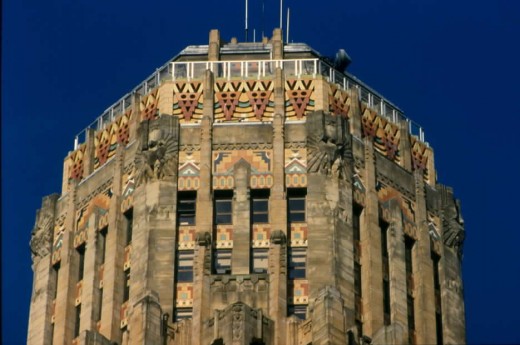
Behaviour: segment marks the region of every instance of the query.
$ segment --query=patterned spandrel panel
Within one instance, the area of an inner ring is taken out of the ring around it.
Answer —
[[[253,224],[252,229],[253,233],[252,236],[252,244],[253,248],[269,248],[270,244],[270,242],[271,226],[268,224]]]
[[[377,112],[363,104],[364,109],[363,110],[362,120],[363,134],[364,136],[372,138],[376,150],[384,155],[389,159],[399,164],[400,162],[399,150],[400,134],[399,127],[395,124],[389,121],[383,117],[377,114]]]
[[[306,247],[307,245],[307,236],[308,232],[307,227],[307,223],[292,223],[290,227],[290,246],[293,247]]]
[[[157,119],[158,114],[159,90],[160,89],[156,88],[141,99],[139,103],[140,119],[141,121]]]
[[[298,149],[285,149],[285,166],[286,182],[286,186],[292,188],[299,188],[307,186],[307,151],[303,147]]]
[[[188,151],[181,151],[179,154],[178,182],[178,190],[197,190],[200,185],[200,151],[186,152]]]
[[[130,244],[125,247],[124,256],[124,266],[123,268],[125,271],[131,267],[131,259],[132,245]]]
[[[96,133],[94,141],[94,168],[95,170],[105,164],[108,160],[114,156],[118,145],[126,146],[130,138],[130,131],[129,127],[132,114],[132,110],[131,109],[118,117],[109,125]]]
[[[192,307],[193,305],[193,283],[177,283],[176,292],[176,306],[177,308],[181,308]]]
[[[192,82],[176,82],[172,85],[174,90],[173,97],[173,115],[179,117],[179,123],[200,123],[203,113],[203,83],[194,81]]]
[[[217,248],[232,248],[233,246],[233,226],[231,225],[217,225],[215,233],[216,233],[215,243]]]
[[[349,112],[351,104],[351,100],[347,91],[340,88],[335,84],[329,84],[329,110],[332,114],[348,118],[349,116]]]
[[[61,249],[63,245],[63,239],[65,231],[65,227],[64,223],[65,219],[65,215],[56,220],[54,228],[54,234],[52,250],[52,263],[53,265],[60,261],[61,259]]]
[[[314,110],[314,80],[310,79],[288,79],[285,83],[285,97],[286,101],[285,106],[285,116],[287,121],[300,120],[306,115]]]
[[[67,161],[67,167],[68,175],[69,179],[78,181],[78,182],[82,180],[84,176],[84,158],[86,149],[86,145],[82,144],[78,149],[74,151],[68,156]]]
[[[214,189],[233,189],[234,185],[234,166],[239,160],[244,160],[251,165],[250,187],[256,189],[269,188],[273,185],[272,170],[272,150],[237,150],[233,151],[213,151],[213,185]]]
[[[183,250],[189,249],[193,249],[195,246],[196,227],[194,226],[179,226],[178,235],[178,249]]]
[[[290,280],[288,283],[288,303],[295,305],[304,305],[308,304],[309,300],[309,285],[308,280],[304,279],[298,279],[296,280]]]
[[[428,183],[433,183],[436,181],[431,181],[430,169],[432,169],[431,162],[432,150],[425,144],[420,141],[415,137],[411,135],[411,150],[412,166],[413,170],[422,170],[423,174],[424,181]]]
[[[215,122],[244,122],[267,121],[272,121],[274,109],[274,84],[272,80],[239,80],[235,81],[217,81],[215,84],[215,111],[214,116]]]

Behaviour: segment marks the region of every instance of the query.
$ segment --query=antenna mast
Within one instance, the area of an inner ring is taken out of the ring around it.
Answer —
[[[289,41],[289,32],[290,16],[290,8],[288,8],[287,11],[287,18],[286,31],[287,29],[286,38],[286,42],[288,45]]]
[[[245,0],[245,40],[247,43],[248,39],[248,0]]]
[[[280,25],[280,29],[283,29],[283,0],[280,0]]]

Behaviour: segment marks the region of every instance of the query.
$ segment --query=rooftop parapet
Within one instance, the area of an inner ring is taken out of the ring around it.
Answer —
[[[226,61],[208,61],[208,45],[189,46],[161,67],[157,68],[155,72],[109,107],[94,121],[74,137],[74,150],[86,140],[86,134],[89,129],[100,130],[104,128],[114,120],[116,116],[125,112],[132,104],[131,100],[134,94],[144,96],[164,82],[182,80],[199,80],[203,78],[206,70],[212,71],[217,79],[229,80],[233,79],[254,78],[260,79],[274,77],[276,68],[281,68],[285,76],[294,78],[322,76],[332,83],[345,90],[352,88],[358,89],[359,98],[380,115],[397,124],[404,121],[408,124],[409,133],[414,136],[420,141],[425,143],[425,134],[421,126],[406,117],[401,109],[351,74],[347,72],[342,72],[335,69],[332,64],[306,44],[288,44],[284,46],[284,53],[307,53],[314,58],[280,59],[276,60],[268,58],[248,59],[238,60],[240,55],[245,54],[249,56],[264,53],[268,54],[272,48],[272,44],[256,43],[236,43],[220,46],[221,55],[231,54],[237,59]]]

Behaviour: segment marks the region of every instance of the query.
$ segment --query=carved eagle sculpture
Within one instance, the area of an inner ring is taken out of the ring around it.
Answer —
[[[175,156],[177,153],[177,143],[172,135],[166,135],[156,140],[151,138],[147,141],[145,145],[141,145],[142,150],[138,152],[135,157],[136,182],[138,186],[142,183],[155,180],[162,180],[166,177],[174,175],[174,169],[173,164]]]

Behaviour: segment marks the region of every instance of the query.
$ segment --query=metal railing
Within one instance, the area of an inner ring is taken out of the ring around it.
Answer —
[[[164,81],[189,80],[203,78],[205,71],[210,70],[216,78],[231,80],[235,78],[255,78],[260,79],[274,75],[277,68],[282,68],[285,77],[293,77],[300,78],[308,75],[314,78],[318,75],[325,77],[331,83],[337,84],[340,88],[347,90],[353,87],[358,90],[360,99],[365,102],[380,115],[396,124],[402,121],[408,122],[408,131],[422,142],[425,142],[425,134],[421,126],[406,117],[400,109],[382,96],[352,75],[335,70],[331,64],[321,59],[314,58],[312,59],[269,60],[223,61],[202,61],[180,62],[170,61],[158,69],[130,92],[125,95],[106,110],[99,117],[76,136],[74,142],[74,150],[86,140],[86,134],[88,129],[100,130],[113,121],[116,116],[126,111],[131,106],[133,94],[145,95]]]

